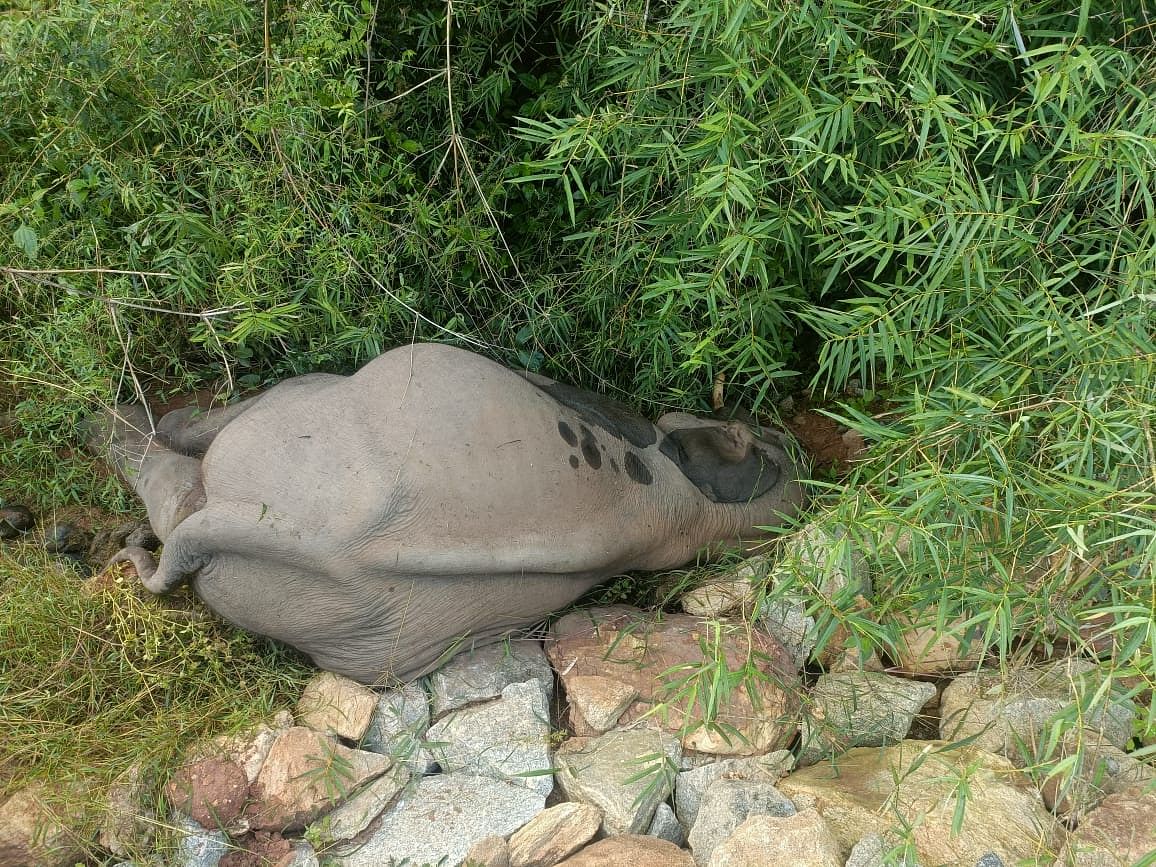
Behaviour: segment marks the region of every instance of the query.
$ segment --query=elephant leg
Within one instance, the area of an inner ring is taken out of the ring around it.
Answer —
[[[262,395],[258,395],[232,404],[203,410],[193,405],[166,413],[158,422],[157,435],[171,450],[190,457],[201,458],[217,435],[225,426],[259,401]]]
[[[174,451],[161,443],[150,428],[147,413],[140,406],[120,406],[89,421],[85,431],[88,449],[103,456],[144,502],[152,528],[162,543],[182,521],[205,505],[201,475],[201,462],[197,459]]]

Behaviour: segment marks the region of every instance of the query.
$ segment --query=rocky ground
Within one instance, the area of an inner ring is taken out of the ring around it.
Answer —
[[[377,691],[324,672],[309,681],[296,707],[245,734],[196,746],[166,784],[160,815],[144,768],[133,769],[106,795],[107,817],[96,842],[119,865],[201,867],[424,864],[529,867],[855,865],[1130,864],[1156,849],[1156,772],[1129,754],[1137,708],[1127,699],[1101,702],[1098,711],[1073,714],[1101,685],[1090,659],[1063,657],[1008,671],[985,668],[975,647],[937,635],[932,624],[908,623],[892,659],[861,658],[847,636],[836,636],[817,654],[813,623],[799,599],[761,600],[754,592],[773,565],[757,558],[684,596],[681,613],[656,614],[620,605],[576,611],[557,620],[546,635],[467,650],[421,682]],[[0,867],[72,867],[94,841],[77,839],[70,816],[48,810],[42,788],[19,790],[0,806]],[[807,554],[830,546],[833,539],[806,529],[790,543]],[[126,526],[87,547],[115,546],[136,529]],[[1078,722],[1064,733],[1053,724],[1067,715]],[[835,584],[854,583],[854,576],[838,574]]]

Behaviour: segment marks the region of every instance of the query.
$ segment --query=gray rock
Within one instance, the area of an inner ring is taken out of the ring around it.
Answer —
[[[507,836],[520,828],[544,808],[545,799],[541,794],[528,788],[485,777],[451,773],[425,777],[383,818],[378,827],[363,843],[331,850],[332,863],[340,867],[377,867],[406,859],[415,864],[442,864],[452,867],[461,863],[474,843],[488,836]]]
[[[977,860],[975,867],[1007,867],[1002,858],[997,853],[987,853]]]
[[[761,756],[716,761],[680,772],[677,777],[674,802],[676,814],[685,832],[692,828],[697,817],[702,799],[706,791],[714,781],[724,778],[735,779],[774,784],[791,771],[794,765],[794,757],[786,750],[780,750]]]
[[[646,832],[646,836],[651,836],[668,841],[679,847],[684,846],[686,842],[685,835],[673,809],[666,801],[658,805],[653,820]]]
[[[888,848],[881,834],[872,832],[865,835],[853,846],[844,867],[882,867],[885,863],[885,856]]]
[[[319,838],[329,842],[349,840],[360,833],[393,802],[410,780],[410,772],[402,766],[394,766],[359,792],[322,818],[312,824]]]
[[[841,753],[854,746],[879,746],[899,742],[907,736],[914,718],[919,711],[936,693],[935,685],[873,672],[846,672],[820,676],[811,693],[811,702],[802,722],[799,764],[804,765]]]
[[[807,603],[803,596],[785,593],[765,600],[759,611],[756,623],[766,632],[779,640],[788,651],[796,665],[801,668],[806,664],[817,644],[818,638],[815,619],[807,614]]]
[[[708,864],[716,847],[726,841],[749,816],[787,817],[796,814],[795,805],[772,784],[720,778],[712,783],[704,796],[696,819],[687,837],[695,862],[701,867]]]
[[[942,696],[940,734],[947,741],[974,737],[976,746],[1019,762],[1033,759],[1033,750],[1046,738],[1056,717],[1069,713],[1075,721],[1077,703],[1097,690],[1101,684],[1094,664],[1084,660],[1068,659],[1038,668],[1007,672],[981,671],[961,675],[945,688]],[[1084,731],[1098,735],[1117,748],[1123,749],[1131,738],[1135,707],[1129,702],[1108,701],[1080,715]]]
[[[678,740],[671,734],[648,729],[615,730],[596,738],[574,738],[564,743],[555,756],[556,780],[568,799],[598,806],[603,812],[602,830],[606,835],[640,834],[650,826],[657,808],[669,795],[673,787],[681,751]]]
[[[550,720],[546,687],[537,678],[506,686],[497,700],[451,712],[429,729],[427,746],[445,771],[459,770],[506,780],[534,789],[546,797],[554,788],[549,746]]]
[[[368,729],[361,743],[362,749],[389,755],[397,762],[417,774],[433,773],[437,766],[433,757],[424,745],[424,737],[430,725],[429,697],[421,683],[417,682],[386,691],[379,698]]]
[[[506,686],[535,678],[545,685],[552,698],[553,675],[540,643],[537,639],[512,639],[508,641],[462,652],[431,675],[429,679],[434,719],[438,719],[449,711],[477,702],[499,697]]]
[[[229,850],[229,839],[223,831],[209,831],[187,817],[175,813],[171,818],[178,837],[174,863],[175,867],[216,867]]]

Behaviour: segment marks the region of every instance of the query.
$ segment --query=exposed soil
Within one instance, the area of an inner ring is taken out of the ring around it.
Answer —
[[[796,399],[793,413],[783,415],[783,423],[814,460],[816,474],[827,472],[840,476],[849,472],[852,462],[862,456],[866,449],[866,443],[861,435],[823,414],[800,399]]]

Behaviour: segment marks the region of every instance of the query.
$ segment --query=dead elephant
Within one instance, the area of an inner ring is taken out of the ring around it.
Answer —
[[[803,497],[796,466],[777,442],[755,437],[745,425],[671,413],[654,425],[605,397],[506,368],[462,349],[430,344],[401,347],[383,354],[349,377],[317,373],[285,381],[255,398],[202,413],[186,409],[167,414],[152,433],[142,407],[123,407],[94,422],[87,437],[142,497],[163,550],[158,562],[144,550],[125,548],[117,558],[132,561],[149,591],[162,594],[188,581],[207,605],[234,624],[298,647],[321,667],[367,683],[414,678],[436,667],[462,638],[484,642],[559,610],[608,577],[633,569],[656,570],[683,565],[704,547],[754,539],[754,525],[774,525],[796,510]]]

